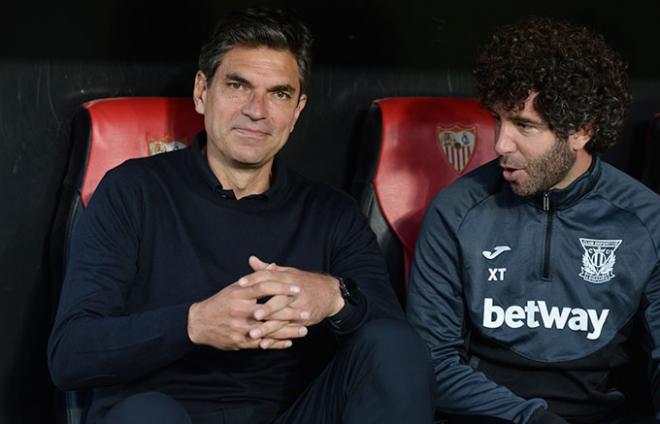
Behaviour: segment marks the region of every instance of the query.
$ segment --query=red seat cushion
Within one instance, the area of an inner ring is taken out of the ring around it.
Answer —
[[[425,210],[436,193],[467,172],[495,158],[494,145],[494,120],[490,112],[474,99],[434,97],[411,97],[407,98],[389,98],[376,101],[382,116],[382,135],[380,153],[375,175],[373,180],[378,202],[385,219],[403,245],[405,273],[407,279],[417,236]]]
[[[90,136],[87,160],[81,190],[82,204],[86,206],[98,184],[107,171],[131,158],[143,157],[188,146],[196,134],[203,128],[203,116],[195,112],[192,98],[136,97],[134,98],[112,98],[87,102],[82,106],[88,111],[90,120]]]

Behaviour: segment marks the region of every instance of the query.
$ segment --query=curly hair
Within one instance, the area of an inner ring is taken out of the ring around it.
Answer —
[[[480,51],[474,71],[478,91],[483,103],[492,109],[495,104],[509,111],[520,108],[532,92],[539,93],[534,101],[535,109],[560,139],[566,139],[572,134],[582,129],[591,129],[591,138],[585,147],[589,153],[599,153],[614,145],[630,105],[631,97],[626,67],[619,55],[606,45],[603,36],[563,21],[533,17],[515,25],[502,27]]]

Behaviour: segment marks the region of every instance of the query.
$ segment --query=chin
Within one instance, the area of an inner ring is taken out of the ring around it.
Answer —
[[[532,196],[538,193],[538,191],[534,189],[523,184],[515,183],[510,183],[510,186],[513,192],[517,195],[523,197],[527,197]]]
[[[263,157],[247,156],[235,156],[233,159],[234,164],[238,167],[247,169],[252,168],[260,168],[267,164],[269,160]]]
[[[246,150],[235,152],[232,156],[233,162],[256,165],[265,161],[267,155],[262,152],[251,149],[250,150],[246,149]]]

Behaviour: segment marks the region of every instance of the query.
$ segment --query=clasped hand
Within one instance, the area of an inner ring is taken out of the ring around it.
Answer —
[[[193,343],[209,345],[221,350],[235,350],[255,348],[268,349],[284,349],[292,346],[293,340],[307,335],[307,327],[337,313],[345,304],[340,294],[337,279],[328,275],[304,271],[294,268],[265,263],[256,257],[251,255],[249,263],[254,272],[242,277],[236,282],[226,287],[206,300],[193,304],[189,310],[188,335]],[[269,299],[264,303],[258,303],[259,299]]]

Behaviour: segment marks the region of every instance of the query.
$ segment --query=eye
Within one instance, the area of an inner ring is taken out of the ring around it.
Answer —
[[[243,86],[244,85],[240,82],[236,81],[227,81],[226,84],[227,87],[234,90],[238,90],[242,88]]]
[[[291,98],[291,96],[289,92],[284,90],[278,90],[274,92],[274,96],[279,100],[287,100]]]
[[[523,121],[518,121],[517,123],[516,121],[516,126],[519,130],[521,133],[528,134],[533,134],[539,132],[540,130],[539,126],[532,123],[527,122]]]

